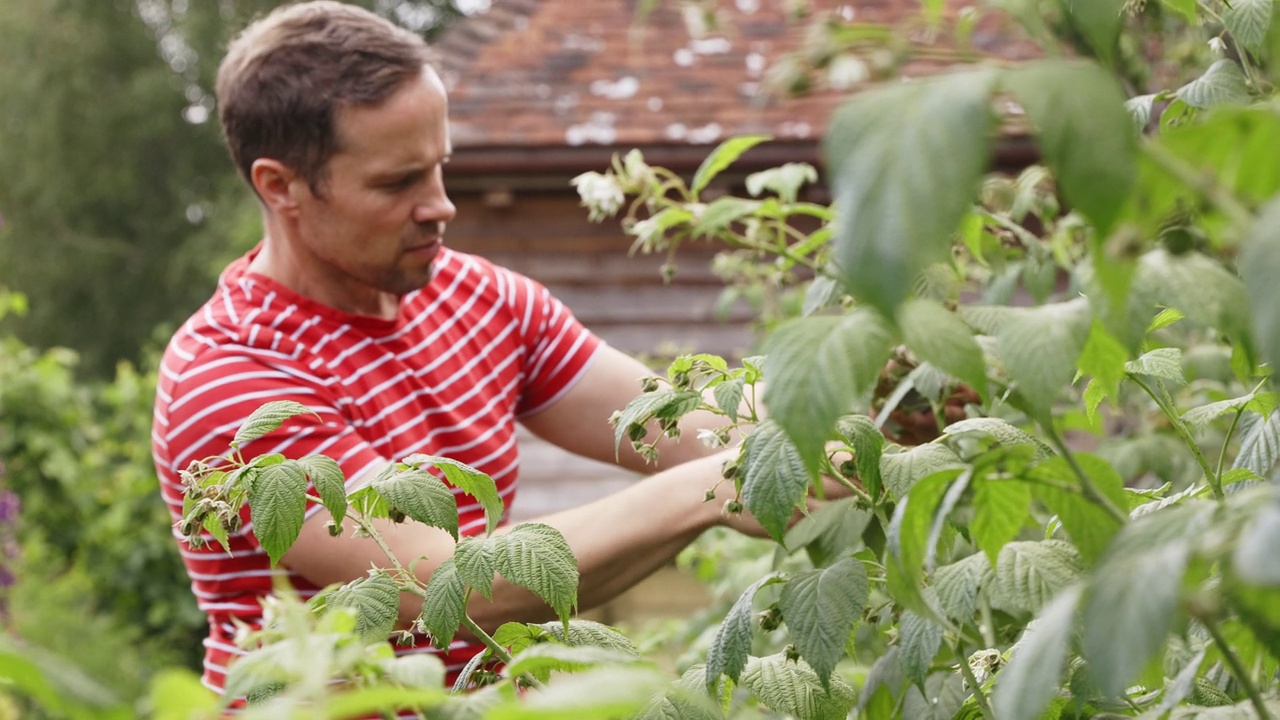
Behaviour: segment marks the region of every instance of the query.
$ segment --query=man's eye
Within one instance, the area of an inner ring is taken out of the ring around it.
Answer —
[[[417,183],[422,175],[416,173],[398,179],[388,183],[385,187],[392,190],[404,190],[409,188]]]

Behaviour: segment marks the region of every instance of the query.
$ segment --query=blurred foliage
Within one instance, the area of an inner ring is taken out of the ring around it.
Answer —
[[[19,338],[37,348],[68,347],[79,353],[85,373],[109,379],[118,360],[135,361],[157,327],[174,328],[207,297],[224,262],[248,249],[259,237],[256,202],[240,181],[221,144],[211,90],[218,58],[234,31],[281,2],[277,0],[225,0],[193,3],[164,0],[0,0],[0,217],[0,283],[31,298],[32,311],[14,325]],[[407,2],[368,0],[360,3],[430,35],[459,14],[448,0]]]

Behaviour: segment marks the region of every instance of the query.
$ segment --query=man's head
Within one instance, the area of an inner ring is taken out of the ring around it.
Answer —
[[[254,161],[265,157],[281,161],[319,191],[324,185],[328,161],[342,142],[336,131],[336,115],[341,108],[372,106],[383,102],[410,81],[418,79],[432,58],[424,39],[360,8],[329,0],[318,0],[280,8],[245,29],[231,44],[218,72],[216,87],[220,120],[233,161],[248,181]]]

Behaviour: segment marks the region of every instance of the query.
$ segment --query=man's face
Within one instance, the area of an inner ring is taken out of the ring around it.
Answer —
[[[446,223],[455,216],[455,208],[446,195],[441,169],[451,153],[447,117],[447,98],[442,84],[435,72],[426,68],[420,77],[411,81],[384,102],[376,106],[341,108],[334,117],[337,149],[326,166],[325,178],[315,191],[302,192],[298,216],[301,247],[295,255],[296,261],[309,266],[310,294],[334,306],[354,312],[376,312],[388,294],[398,296],[423,287],[431,277],[432,263],[440,250]]]

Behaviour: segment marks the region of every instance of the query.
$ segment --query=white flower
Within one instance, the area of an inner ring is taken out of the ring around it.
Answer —
[[[571,181],[578,191],[583,205],[590,210],[590,219],[596,221],[612,216],[620,209],[625,199],[624,193],[614,177],[610,174],[602,174],[595,172],[587,172],[576,177]]]
[[[1213,37],[1208,42],[1208,46],[1213,53],[1218,56],[1224,56],[1227,48],[1225,42],[1219,37]]]

